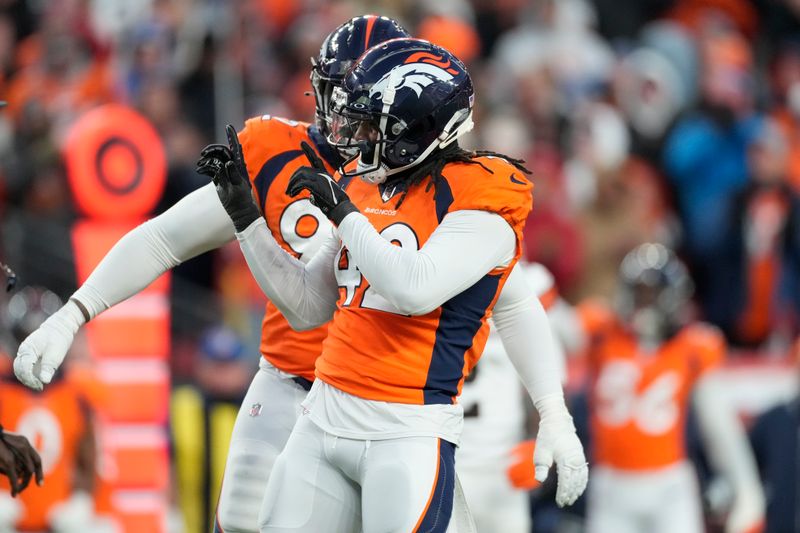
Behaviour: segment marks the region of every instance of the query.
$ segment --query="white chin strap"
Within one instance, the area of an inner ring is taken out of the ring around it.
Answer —
[[[412,162],[407,165],[396,168],[389,168],[381,160],[383,149],[383,144],[380,145],[380,149],[376,149],[372,163],[365,163],[360,155],[357,161],[357,172],[365,172],[359,175],[364,182],[378,185],[385,182],[388,177],[411,168],[423,162],[436,148],[443,148],[449,145],[465,134],[472,130],[474,126],[471,109],[463,109],[454,114],[448,122],[440,135]],[[385,131],[388,108],[384,97],[384,112],[380,126],[381,132]],[[392,91],[391,99],[393,102],[394,91]],[[455,123],[459,125],[454,128]],[[365,171],[370,168],[374,170]]]

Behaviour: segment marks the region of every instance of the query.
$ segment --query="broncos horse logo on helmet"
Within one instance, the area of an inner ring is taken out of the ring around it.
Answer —
[[[390,89],[396,91],[405,87],[411,88],[420,97],[423,89],[433,83],[439,81],[448,81],[452,79],[454,75],[439,67],[431,64],[423,63],[413,63],[400,66],[386,74],[370,89],[369,94],[370,98],[376,97],[381,98],[386,90],[389,89],[388,85],[391,80],[394,84]]]
[[[355,17],[341,25],[328,35],[322,44],[317,58],[312,58],[311,83],[316,103],[316,124],[324,136],[329,135],[330,101],[333,88],[341,84],[345,74],[351,65],[370,47],[387,40],[411,36],[397,21],[387,17],[374,14]]]
[[[344,176],[359,176],[372,183],[383,183],[387,178],[419,165],[439,149],[443,149],[472,129],[473,85],[464,65],[448,51],[427,41],[408,38],[391,40],[371,48],[349,69],[341,86],[332,92],[332,118],[329,143],[351,158],[339,169]],[[355,170],[347,165],[355,159],[357,163]]]

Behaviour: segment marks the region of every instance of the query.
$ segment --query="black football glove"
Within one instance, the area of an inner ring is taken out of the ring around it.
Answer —
[[[347,215],[358,210],[344,191],[329,174],[320,158],[306,142],[301,142],[301,147],[312,166],[304,166],[295,171],[289,181],[286,193],[293,198],[304,190],[309,190],[311,203],[319,208],[337,227]]]
[[[262,215],[254,201],[241,147],[234,126],[227,125],[226,130],[229,146],[214,144],[207,146],[201,153],[201,157],[197,165],[197,172],[211,177],[222,204],[232,221],[237,232],[241,232]]]
[[[201,174],[213,179],[226,163],[233,160],[232,154],[228,146],[221,144],[210,144],[202,150],[200,159],[197,162],[196,171]]]

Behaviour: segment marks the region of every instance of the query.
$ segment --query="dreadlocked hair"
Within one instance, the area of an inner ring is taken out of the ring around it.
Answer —
[[[493,175],[493,171],[475,158],[487,156],[503,158],[521,172],[529,175],[533,172],[524,166],[525,161],[492,151],[485,150],[471,151],[463,149],[455,143],[437,152],[433,157],[410,172],[407,177],[403,179],[404,191],[400,196],[395,207],[396,210],[401,206],[409,190],[417,184],[430,177],[428,184],[425,191],[429,191],[431,187],[436,187],[442,178],[442,171],[445,165],[452,162],[457,162],[474,165],[479,165]]]

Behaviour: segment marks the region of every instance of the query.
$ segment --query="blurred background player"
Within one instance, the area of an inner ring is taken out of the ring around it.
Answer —
[[[502,345],[502,340],[493,327],[480,360],[465,381],[459,401],[464,406],[464,426],[461,444],[456,453],[456,467],[468,505],[479,533],[501,531],[509,533],[527,533],[531,531],[531,514],[528,491],[538,485],[534,478],[533,441],[523,442],[529,431],[528,415],[533,407],[527,399],[521,382]],[[552,312],[567,305],[559,296],[552,275],[542,264],[522,262],[518,263],[531,289],[541,302],[551,321],[551,326],[555,321]],[[566,379],[559,327],[553,327],[560,353],[563,379]],[[555,316],[563,315],[565,311],[561,309]]]
[[[685,427],[690,405],[695,409],[708,456],[714,468],[730,485],[734,494],[725,528],[729,532],[757,531],[763,521],[764,498],[744,431],[734,411],[720,395],[714,371],[725,355],[725,342],[719,330],[690,320],[691,281],[683,264],[663,245],[646,243],[629,252],[621,263],[615,311],[591,301],[578,306],[587,339],[586,355],[590,374],[589,404],[591,421],[592,481],[588,498],[587,528],[590,533],[699,532],[705,531],[697,476],[686,454]]]
[[[106,255],[87,280],[55,314],[21,346],[15,364],[15,374],[27,386],[41,390],[63,360],[77,330],[100,313],[140,291],[166,271],[206,251],[218,248],[234,239],[234,232],[245,229],[232,224],[211,183],[185,197],[164,213],[129,232]],[[307,194],[292,199],[284,192],[291,173],[307,162],[299,146],[302,141],[314,146],[330,173],[342,162],[337,152],[327,144],[330,95],[349,65],[367,48],[391,38],[409,35],[395,20],[375,15],[357,16],[337,28],[326,37],[312,66],[311,79],[317,110],[315,125],[267,115],[249,119],[239,136],[244,151],[245,171],[258,198],[258,205],[281,249],[304,262],[310,260],[330,227],[328,220],[308,201]],[[263,322],[260,367],[240,408],[231,439],[225,477],[221,489],[215,527],[226,532],[257,531],[257,516],[266,482],[276,456],[282,449],[300,411],[300,404],[314,379],[314,365],[327,330],[324,325],[311,331],[295,332],[272,303],[267,303]],[[234,159],[226,145],[210,145],[202,152],[197,171],[211,176],[220,168]]]
[[[95,513],[94,494],[97,461],[92,417],[87,402],[78,387],[58,374],[50,387],[42,393],[36,393],[16,382],[10,375],[9,360],[6,360],[6,378],[0,385],[0,424],[28,438],[41,456],[43,473],[47,481],[41,486],[30,487],[14,501],[3,494],[0,506],[4,531],[52,531],[56,533],[74,533],[89,531],[101,533],[114,531],[113,524]],[[12,354],[17,345],[61,306],[61,301],[54,293],[37,287],[26,287],[12,296],[8,302],[3,318],[12,337],[4,339]],[[2,480],[2,487],[8,487],[8,481]]]
[[[43,476],[41,459],[38,453],[25,436],[12,433],[0,426],[0,473],[7,477],[11,496],[14,497],[27,488],[33,478],[39,486],[43,483]],[[6,292],[10,292],[16,284],[17,277],[13,270],[4,263],[0,263],[0,270],[5,274]],[[17,514],[18,505],[11,503],[8,510],[12,514]],[[0,358],[8,355],[4,346],[0,346]],[[0,106],[4,106],[6,102],[0,102]],[[6,363],[5,359],[0,359]]]

